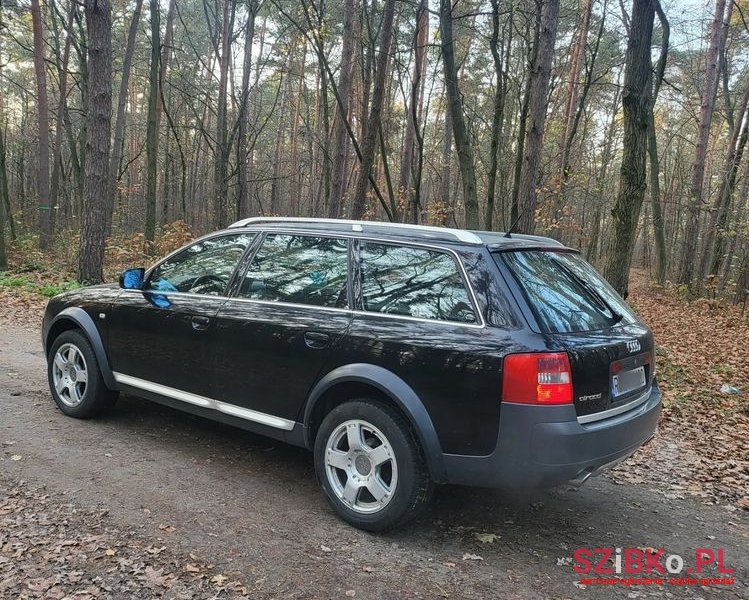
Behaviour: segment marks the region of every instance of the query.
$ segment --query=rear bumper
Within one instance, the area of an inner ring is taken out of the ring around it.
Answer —
[[[551,487],[570,481],[582,481],[623,460],[652,438],[658,423],[661,410],[661,392],[655,384],[647,401],[628,412],[588,424],[579,424],[573,405],[540,406],[506,403],[501,406],[498,441],[495,451],[487,456],[444,455],[448,483],[509,489],[535,489]]]

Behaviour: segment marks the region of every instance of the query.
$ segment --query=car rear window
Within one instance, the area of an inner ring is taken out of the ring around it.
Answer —
[[[493,254],[496,260],[503,260],[513,275],[542,332],[547,333],[567,333],[600,330],[637,321],[635,313],[595,269],[576,253],[545,250],[520,250]]]

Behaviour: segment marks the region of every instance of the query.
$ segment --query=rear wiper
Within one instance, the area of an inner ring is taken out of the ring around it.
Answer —
[[[610,313],[610,317],[615,324],[620,322],[624,317],[624,315],[616,311],[606,299],[592,286],[569,267],[560,261],[554,260],[555,263],[572,279],[589,294],[598,306],[600,308]]]

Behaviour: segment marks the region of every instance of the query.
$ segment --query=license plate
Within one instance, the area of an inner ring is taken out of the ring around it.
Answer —
[[[645,370],[643,366],[630,370],[621,372],[612,376],[612,396],[615,398],[639,389],[645,387],[646,383]]]

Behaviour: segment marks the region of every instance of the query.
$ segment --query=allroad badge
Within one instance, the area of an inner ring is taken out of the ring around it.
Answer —
[[[641,349],[641,344],[639,340],[630,340],[626,342],[626,344],[627,348],[630,353],[639,352]]]

